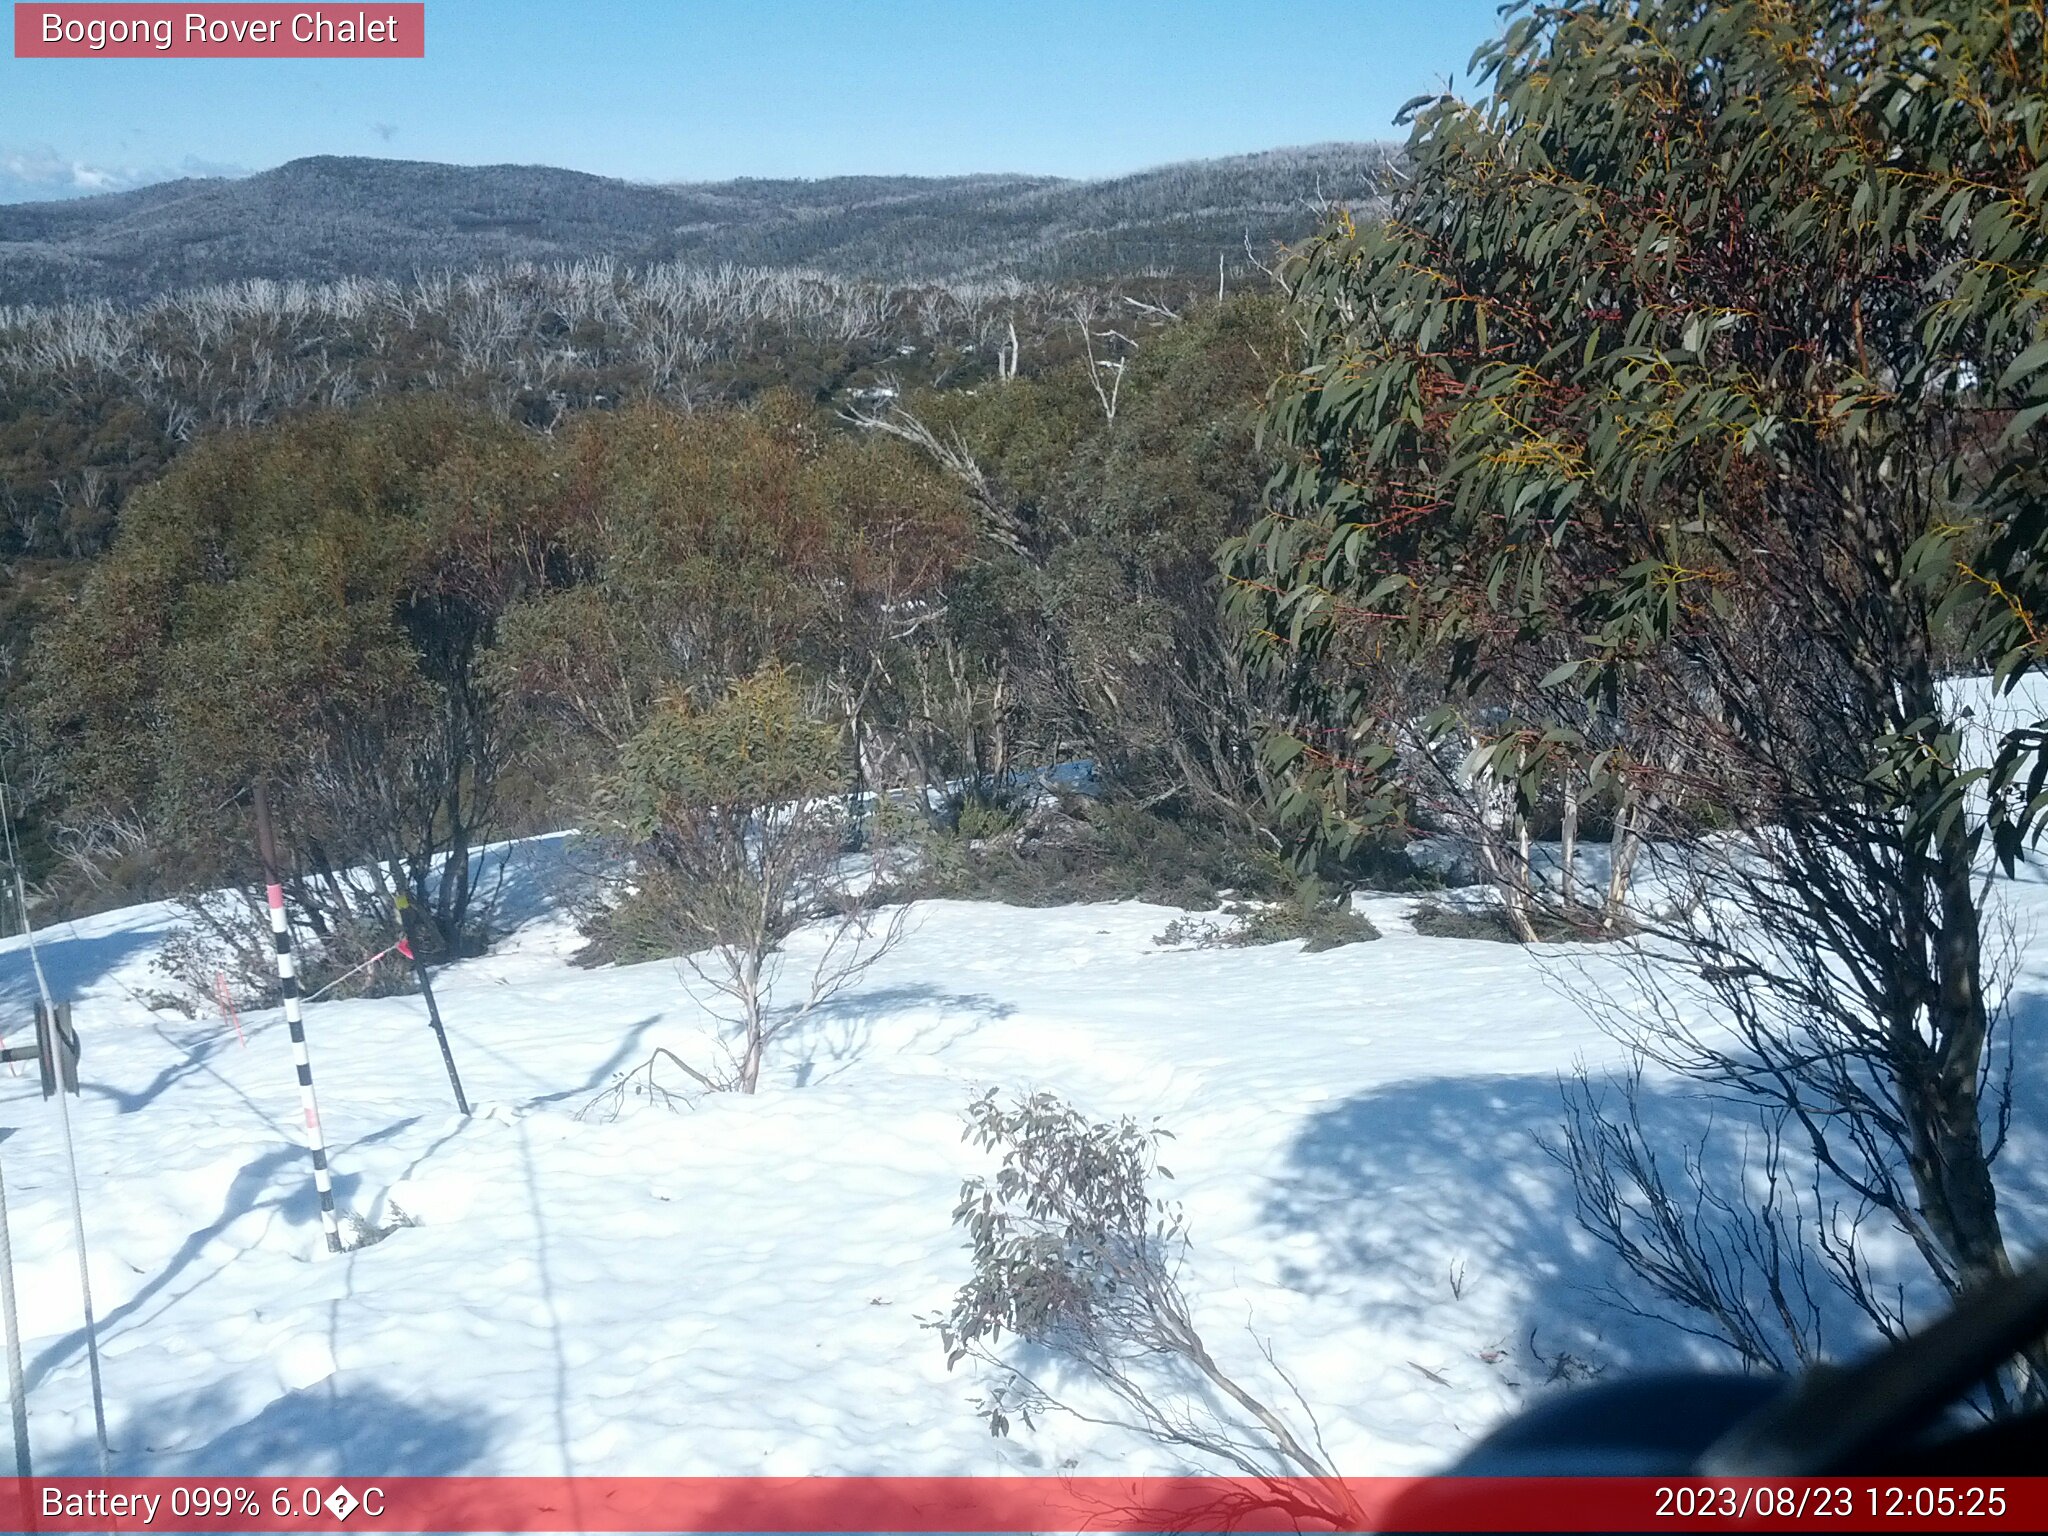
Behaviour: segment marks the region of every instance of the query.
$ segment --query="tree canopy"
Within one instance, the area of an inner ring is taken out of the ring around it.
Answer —
[[[2040,276],[2047,251],[2041,16],[2025,5],[1652,0],[1523,6],[1475,60],[1485,97],[1417,101],[1408,180],[1384,225],[1340,225],[1306,248],[1288,274],[1311,353],[1272,398],[1268,438],[1283,455],[1275,512],[1226,556],[1259,659],[1293,677],[1302,711],[1268,746],[1293,773],[1292,812],[1335,836],[1386,813],[1393,702],[1376,694],[1373,660],[1391,647],[1437,657],[1451,693],[1502,687],[1528,722],[1559,714],[1536,696],[1575,690],[1615,700],[1647,657],[1755,616],[1757,591],[1884,590],[1908,626],[1937,616],[1939,636],[2009,675],[2039,659],[2040,501],[2035,451],[2048,393]],[[1883,726],[1929,745],[1926,689]]]

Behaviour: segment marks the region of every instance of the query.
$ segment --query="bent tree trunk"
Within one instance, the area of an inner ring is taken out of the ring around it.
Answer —
[[[1901,1101],[1909,1127],[1908,1166],[1928,1229],[1952,1263],[1956,1287],[1963,1291],[2013,1275],[2013,1266],[2003,1233],[1983,1121],[1981,1092],[1991,1023],[1982,988],[1981,915],[1973,890],[1973,869],[1967,843],[1958,829],[1943,837],[1932,882],[1940,911],[1931,936],[1934,986],[1928,1005],[1928,1035],[1894,1024],[1894,1046],[1901,1068]],[[2048,1339],[2027,1350],[2012,1379],[2022,1403],[2048,1403]]]
[[[1936,989],[1930,1001],[1932,1049],[1914,1032],[1900,1031],[1899,1045],[1908,1065],[1907,1108],[1912,1133],[1910,1167],[1931,1228],[1954,1262],[1958,1279],[1967,1284],[2010,1274],[1984,1139],[1979,1093],[1989,1023],[1981,986],[1980,934],[1969,869],[1959,850],[1943,849],[1939,879],[1940,917],[1933,937]]]

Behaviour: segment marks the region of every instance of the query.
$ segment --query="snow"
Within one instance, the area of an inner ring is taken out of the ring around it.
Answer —
[[[987,1165],[961,1138],[963,1108],[983,1089],[1056,1091],[1091,1115],[1159,1119],[1194,1243],[1184,1281],[1209,1344],[1228,1367],[1284,1401],[1266,1349],[1299,1387],[1344,1471],[1394,1474],[1437,1467],[1543,1388],[1562,1354],[1608,1369],[1724,1360],[1600,1304],[1589,1291],[1617,1277],[1573,1224],[1568,1183],[1536,1143],[1558,1121],[1558,1074],[1622,1058],[1573,994],[1621,978],[1599,947],[1539,950],[1415,935],[1407,896],[1362,901],[1385,938],[1312,956],[1298,946],[1172,951],[1152,942],[1176,912],[1134,903],[1027,910],[953,901],[919,906],[903,946],[773,1050],[762,1092],[602,1117],[578,1111],[658,1044],[698,1060],[713,1029],[671,961],[587,972],[566,962],[580,942],[552,895],[568,864],[559,838],[513,851],[515,933],[491,955],[438,971],[435,986],[476,1115],[457,1117],[421,1002],[412,996],[315,1003],[306,1022],[340,1204],[389,1234],[339,1257],[323,1252],[285,1029],[276,1012],[245,1015],[246,1047],[225,1020],[151,1012],[149,959],[176,913],[149,905],[52,928],[41,946],[53,988],[75,1000],[84,1091],[74,1108],[116,1470],[135,1473],[947,1473],[1169,1471],[1191,1464],[1122,1432],[1065,1418],[994,1440],[973,1413],[976,1378],[948,1370],[929,1320],[968,1273],[950,1213],[962,1181]],[[0,1081],[1,1159],[10,1207],[39,1472],[92,1470],[92,1424],[60,1141],[31,1067]],[[2048,1157],[2028,1116],[2015,1128],[2009,1216],[2026,1231],[2048,1210]],[[24,1032],[33,985],[21,940],[0,941],[0,1026]],[[2039,1031],[2048,960],[2034,948],[2017,992],[2021,1029]],[[1651,1108],[1679,1128],[1703,1123],[1714,1108],[1664,1084]],[[2048,890],[2029,872],[2006,891],[2023,922],[2040,929]]]

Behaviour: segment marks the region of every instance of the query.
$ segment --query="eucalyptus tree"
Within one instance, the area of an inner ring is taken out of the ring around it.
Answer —
[[[1383,225],[1338,223],[1300,252],[1287,274],[1307,353],[1270,399],[1267,435],[1281,457],[1270,516],[1223,554],[1252,658],[1289,681],[1294,713],[1269,732],[1264,750],[1289,783],[1282,806],[1312,839],[1341,842],[1401,812],[1415,748],[1466,722],[1470,773],[1510,785],[1525,810],[1561,761],[1645,830],[1694,836],[1688,858],[1719,900],[1637,917],[1684,957],[1737,1026],[1733,1039],[1691,1031],[1674,1006],[1647,1042],[1653,1055],[1743,1091],[1795,1133],[1859,1206],[1894,1220],[1950,1291],[2010,1270],[1991,1169],[2004,1132],[1979,882],[1987,852],[2016,857],[2043,803],[2043,732],[2022,712],[1973,758],[1968,743],[1986,729],[1948,680],[1959,667],[1991,670],[2008,687],[2041,658],[2044,518],[2037,448],[2048,395],[2044,37],[2038,9],[1994,0],[1940,0],[1908,10],[1876,0],[1571,0],[1519,7],[1474,61],[1484,96],[1415,101],[1405,183]]]

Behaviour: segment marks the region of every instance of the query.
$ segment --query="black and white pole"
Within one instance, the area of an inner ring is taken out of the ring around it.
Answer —
[[[323,1232],[328,1250],[337,1254],[342,1251],[323,1130],[319,1114],[301,1008],[301,996],[280,877],[274,834],[265,789],[259,780],[253,793],[260,856],[264,865],[267,900],[286,1019],[302,1101],[305,1145],[311,1158]]]
[[[18,1478],[25,1480],[32,1476],[24,1376],[14,1281],[10,1231],[3,1181],[0,1181],[0,1315],[4,1315],[6,1363]],[[8,1130],[0,1129],[0,1140],[11,1134]]]

